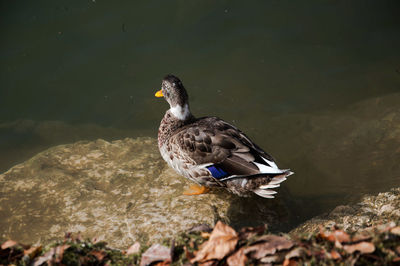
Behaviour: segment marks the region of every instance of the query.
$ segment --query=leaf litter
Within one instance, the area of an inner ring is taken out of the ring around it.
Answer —
[[[264,227],[251,227],[243,228],[237,232],[228,225],[218,221],[214,228],[203,225],[176,236],[173,241],[167,240],[162,244],[154,244],[149,247],[136,242],[131,245],[127,250],[110,249],[105,242],[98,242],[90,240],[83,240],[79,235],[74,237],[70,234],[66,235],[65,239],[45,247],[24,245],[10,239],[1,243],[0,256],[0,264],[31,265],[155,265],[161,266],[172,265],[198,265],[202,266],[221,265],[236,266],[270,264],[287,266],[308,264],[317,265],[397,265],[400,261],[400,241],[399,226],[394,223],[370,227],[351,234],[335,227],[328,230],[321,229],[318,234],[290,236],[269,234]],[[164,244],[170,241],[170,245]]]

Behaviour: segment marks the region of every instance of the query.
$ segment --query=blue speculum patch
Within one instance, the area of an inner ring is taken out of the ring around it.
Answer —
[[[217,167],[213,165],[212,166],[208,166],[207,168],[211,173],[214,178],[218,179],[223,178],[228,176],[229,174],[223,170],[219,167]]]

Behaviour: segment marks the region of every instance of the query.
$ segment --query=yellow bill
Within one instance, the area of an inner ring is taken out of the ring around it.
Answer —
[[[162,90],[160,90],[155,93],[155,97],[163,97],[164,96],[162,92]]]

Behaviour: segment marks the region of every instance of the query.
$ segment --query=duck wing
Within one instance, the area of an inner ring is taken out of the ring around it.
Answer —
[[[264,151],[253,142],[242,132],[237,128],[230,124],[216,117],[200,118],[183,128],[169,140],[179,145],[181,152],[185,153],[185,157],[191,158],[197,167],[208,168],[209,176],[219,181],[223,181],[237,177],[267,175],[278,175],[283,173],[287,170],[282,170],[278,168],[271,155]]]

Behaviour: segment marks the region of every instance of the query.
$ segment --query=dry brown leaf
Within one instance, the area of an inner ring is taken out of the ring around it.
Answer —
[[[158,261],[162,262],[167,260],[172,261],[170,249],[166,247],[159,244],[154,244],[142,254],[141,261],[140,265],[142,266],[151,264]]]
[[[358,242],[370,240],[373,237],[366,231],[362,231],[360,232],[355,234],[351,239],[352,242]]]
[[[37,256],[37,254],[41,252],[42,248],[42,246],[35,246],[37,247],[32,247],[28,249],[24,250],[24,255],[28,255],[30,258],[31,259]]]
[[[12,240],[8,240],[6,241],[1,245],[1,249],[6,249],[14,246],[17,245],[17,242]]]
[[[88,254],[95,256],[98,261],[102,261],[107,254],[106,253],[106,252],[99,250],[101,251],[95,250],[92,251]]]
[[[340,242],[341,243],[351,242],[350,241],[350,237],[347,233],[342,230],[335,230],[333,233],[334,237],[335,235],[336,240]]]
[[[268,255],[272,255],[276,253],[277,251],[289,249],[293,246],[293,242],[290,240],[284,237],[273,235],[264,235],[258,239],[256,244],[253,245],[246,248],[245,249],[245,254],[247,254],[251,253],[251,257],[256,259],[260,259]],[[264,242],[259,242],[259,240],[261,240]]]
[[[261,258],[260,261],[260,262],[269,264],[273,263],[277,263],[281,261],[280,257],[276,255],[272,255],[274,256],[269,256]]]
[[[218,264],[218,260],[208,260],[210,261],[201,262],[203,263],[198,263],[199,266],[214,266]]]
[[[207,232],[201,232],[201,234],[202,238],[209,239],[211,234]]]
[[[332,232],[323,232],[321,228],[320,230],[321,230],[317,237],[327,240],[331,242],[335,242],[336,246],[341,247],[341,244],[344,243],[350,242],[350,237],[347,233],[342,230],[339,230],[339,229]]]
[[[138,242],[136,242],[128,248],[126,252],[127,256],[128,255],[139,253],[140,249],[140,243]]]
[[[245,254],[244,255],[244,250],[245,249],[241,248],[232,255],[228,257],[227,262],[228,266],[244,266],[246,262],[247,258]]]
[[[375,247],[373,243],[363,241],[355,244],[349,245],[344,245],[343,248],[346,252],[351,254],[355,252],[355,251],[359,251],[361,254],[372,253],[375,251]]]
[[[248,227],[242,228],[239,232],[239,239],[244,240],[246,240],[257,235],[262,235],[265,231],[266,229],[264,225],[256,227]]]
[[[305,252],[303,247],[297,247],[290,251],[285,255],[285,259],[289,259],[302,257],[302,256]]]
[[[203,243],[196,255],[194,259],[191,260],[191,263],[200,262],[204,262],[208,260],[217,259],[219,260],[223,258],[228,254],[233,251],[237,243],[238,239],[237,232],[236,234],[235,230],[219,221],[214,228],[210,236],[210,238],[207,242]]]
[[[51,249],[47,252],[41,256],[35,259],[33,266],[38,266],[44,263],[45,262],[50,262],[49,265],[52,265],[52,262],[61,262],[64,251],[70,247],[70,245],[61,245],[63,246],[58,246]]]
[[[332,250],[330,253],[331,256],[333,260],[341,259],[341,257],[340,253],[335,250]]]
[[[159,262],[154,265],[155,266],[168,266],[172,263],[171,262],[170,260],[164,260],[166,261]]]
[[[392,228],[390,231],[390,233],[398,235],[400,235],[400,226],[399,226]]]
[[[285,259],[283,263],[283,266],[294,266],[298,265],[298,262],[296,260],[290,259]]]
[[[63,245],[55,247],[56,261],[57,262],[61,262],[63,255],[64,251],[70,247],[70,245]]]

